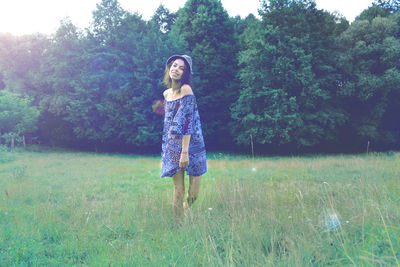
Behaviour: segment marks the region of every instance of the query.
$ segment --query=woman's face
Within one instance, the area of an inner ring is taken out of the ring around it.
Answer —
[[[170,68],[169,74],[171,79],[176,80],[180,80],[184,72],[185,66],[184,61],[181,59],[176,59],[172,64]]]

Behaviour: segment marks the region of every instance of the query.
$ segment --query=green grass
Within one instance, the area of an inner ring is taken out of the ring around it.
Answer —
[[[40,151],[33,152],[22,151],[10,153],[0,152],[0,266],[229,266],[399,266],[400,254],[400,153],[299,157],[274,157],[254,158],[208,153],[208,172],[203,176],[199,197],[193,207],[193,220],[187,220],[180,228],[174,225],[172,217],[172,182],[170,178],[160,179],[161,158],[147,156],[83,153],[63,151]],[[341,225],[330,230],[327,223],[333,213],[340,221]]]

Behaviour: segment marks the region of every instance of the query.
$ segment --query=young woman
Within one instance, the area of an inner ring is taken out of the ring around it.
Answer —
[[[164,91],[165,105],[164,127],[162,141],[162,158],[161,177],[172,177],[174,185],[173,202],[173,210],[176,221],[179,221],[182,216],[184,207],[188,210],[196,199],[198,195],[201,177],[207,170],[205,145],[203,138],[199,114],[196,99],[191,87],[192,59],[186,55],[173,55],[167,60],[164,78],[164,83],[168,89]],[[185,203],[181,203],[185,194],[184,175],[185,170],[189,177],[189,187]]]

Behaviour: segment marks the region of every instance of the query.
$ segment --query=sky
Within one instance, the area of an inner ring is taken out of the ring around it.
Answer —
[[[92,20],[92,11],[96,9],[96,4],[101,2],[101,0],[0,0],[0,32],[4,33],[8,32],[14,35],[19,35],[35,33],[51,34],[55,33],[60,24],[60,20],[69,17],[73,24],[82,29],[87,28]],[[338,12],[343,15],[351,22],[365,9],[372,5],[373,0],[316,0],[317,8],[326,10],[330,12]],[[186,0],[119,0],[122,8],[132,13],[137,12],[142,15],[145,20],[149,19],[161,3],[171,11],[175,12],[185,4]],[[258,10],[261,6],[260,0],[220,0],[227,11],[229,15],[233,17],[239,15],[243,18],[252,13],[258,17]]]

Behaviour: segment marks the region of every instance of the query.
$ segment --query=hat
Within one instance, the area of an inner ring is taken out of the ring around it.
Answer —
[[[193,75],[192,66],[192,60],[190,56],[186,55],[174,55],[172,56],[168,59],[166,64],[168,65],[168,64],[174,60],[179,58],[180,59],[184,60],[185,61],[187,65],[189,65],[191,75],[192,73]]]

